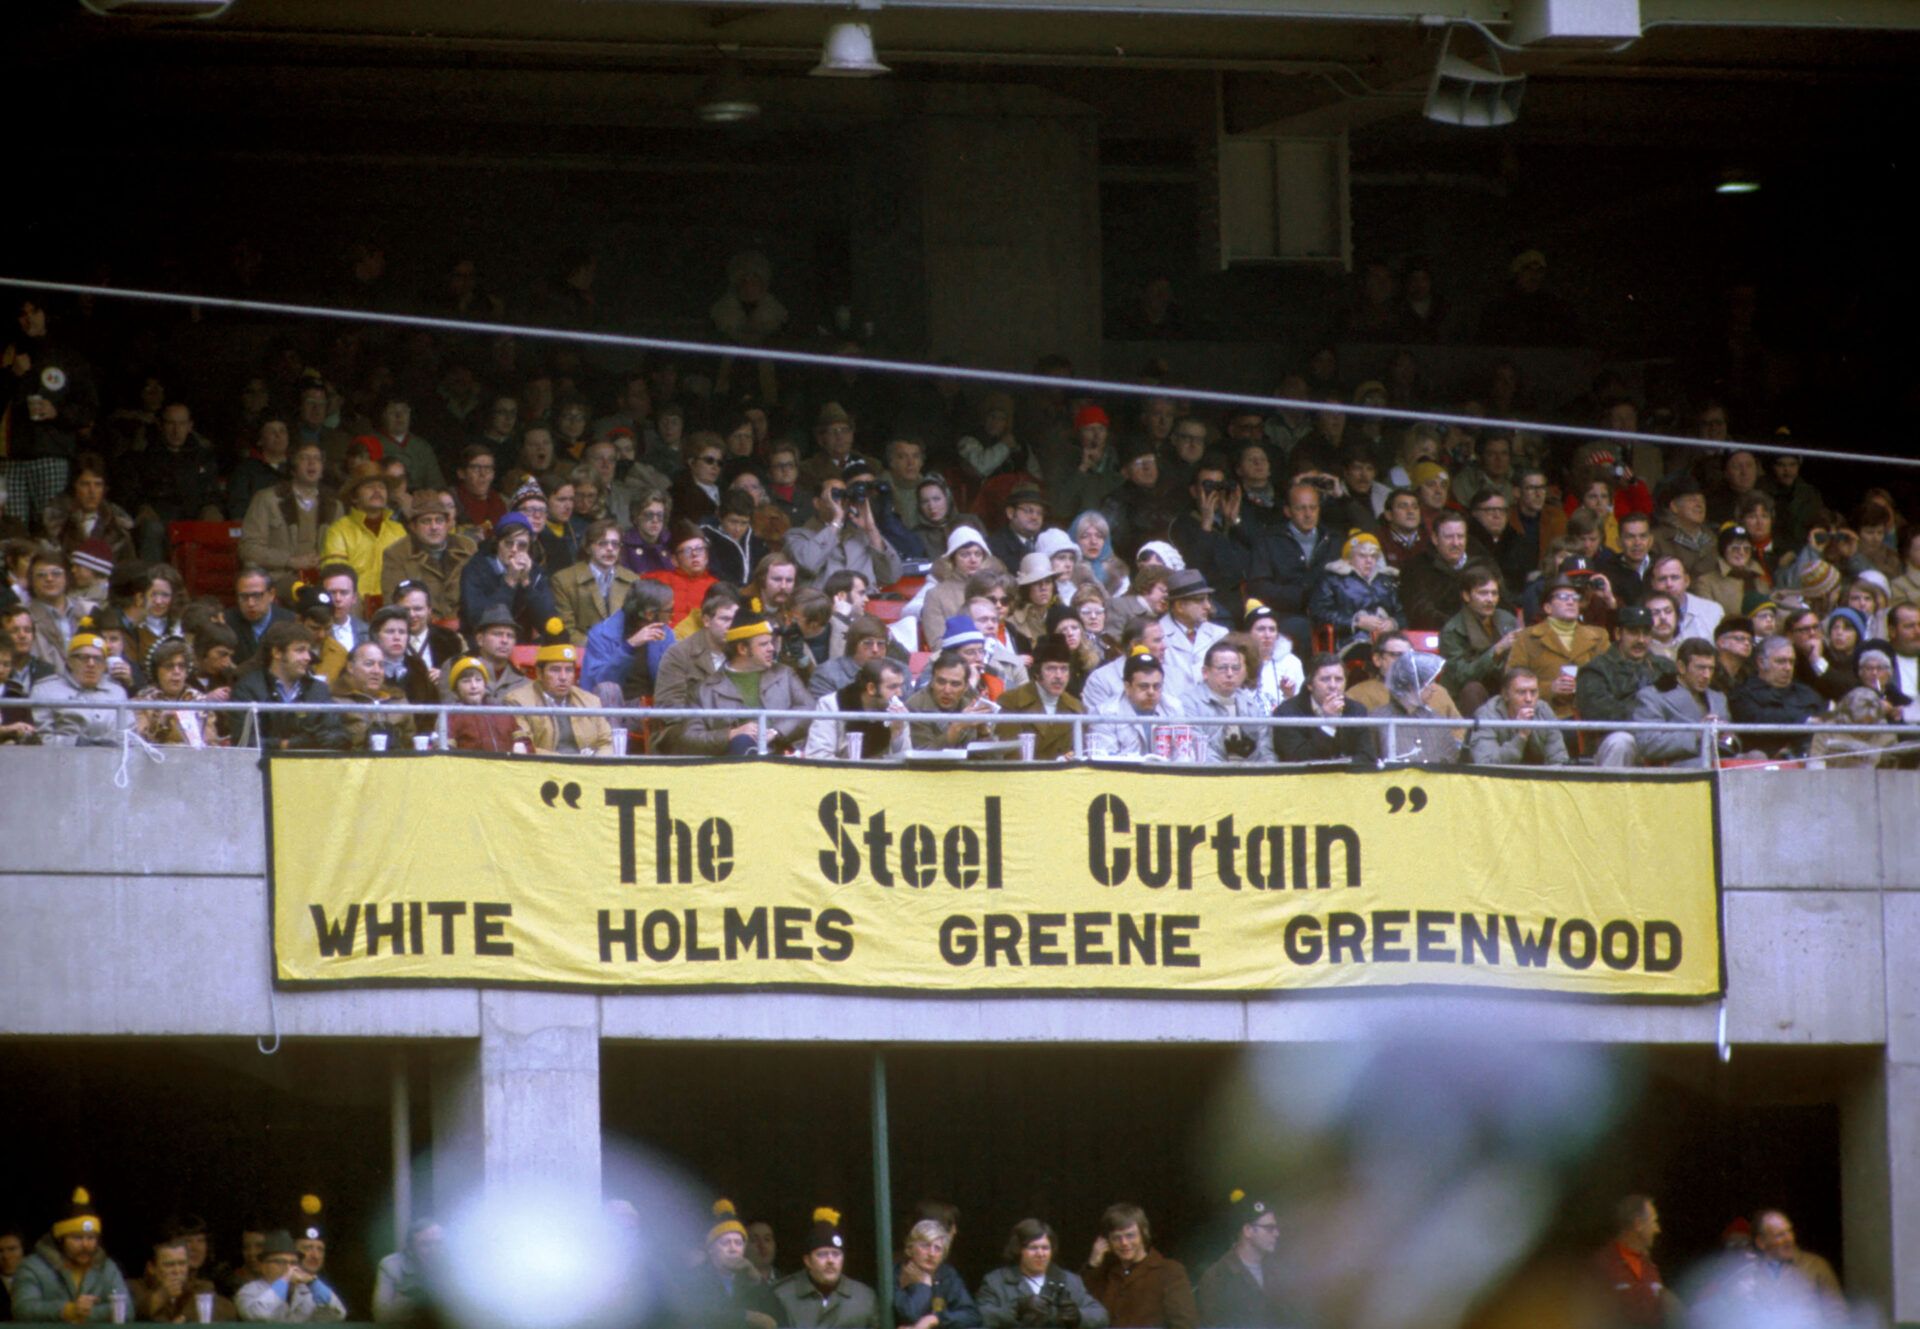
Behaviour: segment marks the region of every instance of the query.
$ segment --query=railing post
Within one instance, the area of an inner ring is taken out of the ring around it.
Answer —
[[[759,756],[767,756],[770,751],[770,722],[763,706],[756,714],[757,728],[757,751]]]

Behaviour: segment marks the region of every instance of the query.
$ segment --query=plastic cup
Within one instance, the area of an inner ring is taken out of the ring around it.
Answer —
[[[119,1292],[110,1294],[112,1324],[123,1324],[127,1323],[128,1303],[127,1293]]]
[[[430,751],[433,745],[433,735],[414,735],[412,745],[415,751]]]
[[[621,757],[628,756],[630,736],[630,732],[624,728],[616,727],[611,732],[612,756]]]
[[[214,1305],[214,1294],[210,1292],[195,1294],[196,1322],[205,1324],[213,1322]]]
[[[848,733],[845,738],[847,758],[856,761],[862,759],[864,748],[864,734],[858,733]]]
[[[1030,733],[1023,733],[1018,737],[1019,747],[1019,759],[1023,762],[1031,762],[1036,761],[1037,735]]]
[[[368,735],[368,744],[370,749],[375,752],[386,752],[388,745],[388,734],[381,732],[376,732]]]

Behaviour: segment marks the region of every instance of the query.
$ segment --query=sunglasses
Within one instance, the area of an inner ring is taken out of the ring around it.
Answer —
[[[720,465],[723,457],[719,454],[704,454],[696,458],[697,462],[709,465]]]

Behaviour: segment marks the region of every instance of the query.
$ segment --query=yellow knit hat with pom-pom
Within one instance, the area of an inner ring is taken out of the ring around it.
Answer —
[[[67,1214],[52,1225],[52,1235],[57,1240],[66,1236],[80,1234],[100,1235],[102,1229],[99,1217],[92,1205],[90,1193],[85,1187],[76,1187],[71,1195]]]
[[[706,1244],[711,1244],[720,1237],[729,1233],[737,1233],[744,1239],[746,1235],[745,1227],[738,1218],[734,1205],[729,1199],[722,1198],[715,1201],[710,1210],[716,1221],[706,1234]]]
[[[830,1207],[823,1206],[815,1209],[812,1214],[812,1221],[805,1249],[808,1254],[824,1249],[844,1250],[844,1236],[840,1229],[841,1213]]]

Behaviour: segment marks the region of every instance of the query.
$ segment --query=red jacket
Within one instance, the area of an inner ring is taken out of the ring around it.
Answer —
[[[1619,1322],[1634,1325],[1658,1326],[1665,1323],[1664,1286],[1659,1269],[1649,1255],[1632,1253],[1615,1241],[1596,1252],[1593,1262],[1594,1273],[1609,1296]]]

